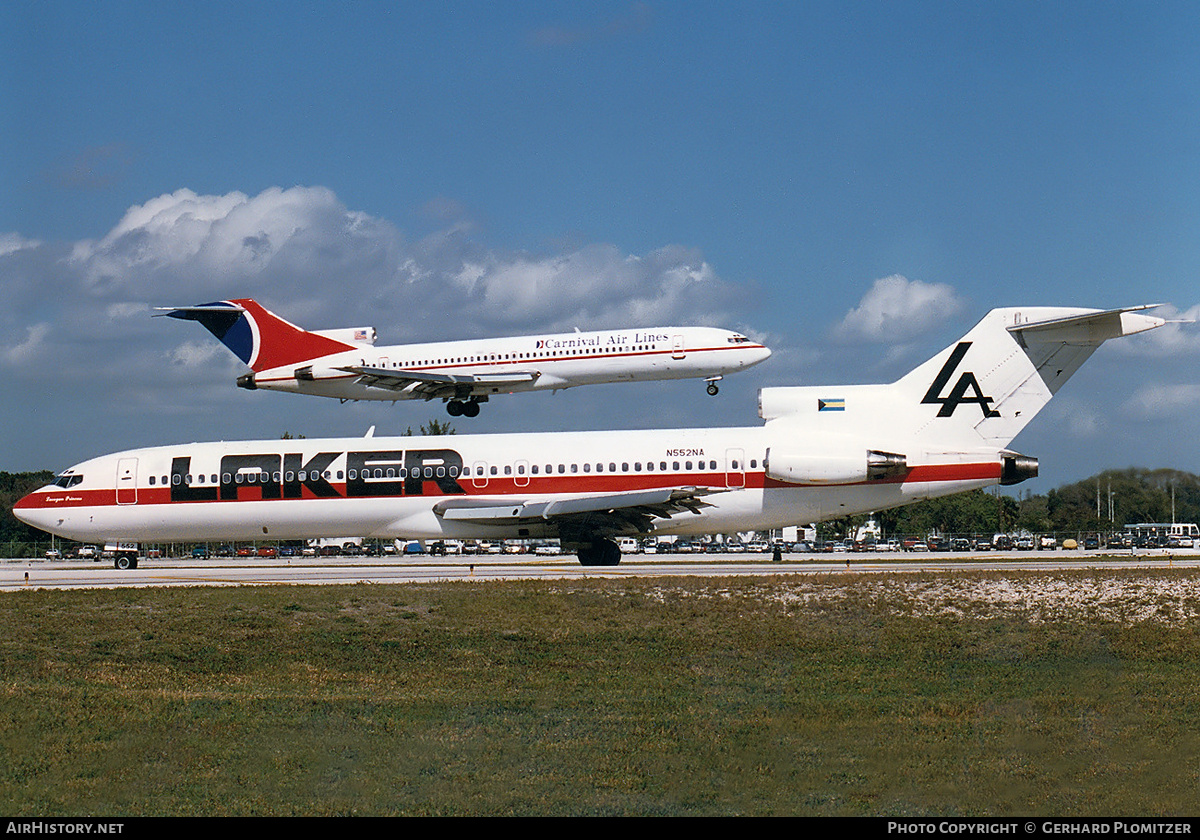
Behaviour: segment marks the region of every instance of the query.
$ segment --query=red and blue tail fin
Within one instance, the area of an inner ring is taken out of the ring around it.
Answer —
[[[207,329],[243,362],[256,372],[307,361],[354,348],[350,344],[322,335],[304,330],[269,311],[252,299],[235,299],[185,307],[172,308],[161,313],[168,317],[197,321]]]

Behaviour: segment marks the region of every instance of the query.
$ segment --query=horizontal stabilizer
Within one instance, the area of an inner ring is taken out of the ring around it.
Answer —
[[[1107,340],[1143,332],[1163,325],[1165,321],[1157,317],[1135,314],[1141,311],[1161,306],[1161,304],[1151,304],[1124,308],[1092,312],[1015,324],[1007,328],[1009,332],[1018,335],[1020,340],[1077,344],[1098,345]]]

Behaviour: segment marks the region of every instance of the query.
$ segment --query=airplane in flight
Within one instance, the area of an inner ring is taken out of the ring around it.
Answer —
[[[376,332],[373,326],[308,332],[277,316],[251,299],[235,299],[185,307],[159,307],[160,315],[199,322],[252,369],[237,379],[238,386],[249,390],[264,389],[350,400],[443,399],[451,416],[477,417],[482,403],[499,394],[563,389],[585,385],[635,381],[705,378],[709,395],[716,395],[721,378],[768,359],[771,350],[739,333],[709,327],[666,327],[642,329],[607,330],[375,347]]]
[[[20,499],[13,512],[22,521],[63,537],[90,542],[304,539],[338,534],[378,538],[447,539],[557,538],[586,565],[616,565],[621,557],[615,537],[651,534],[691,535],[761,530],[892,508],[925,499],[998,484],[1011,485],[1037,475],[1038,461],[1009,449],[1008,444],[1103,341],[1160,327],[1164,320],[1140,313],[1148,306],[1109,310],[1037,307],[992,310],[967,335],[892,384],[762,388],[759,395],[760,427],[373,438],[339,438],[183,444],[131,450],[89,460],[61,472],[54,482]],[[136,550],[117,556],[118,568],[137,564]]]

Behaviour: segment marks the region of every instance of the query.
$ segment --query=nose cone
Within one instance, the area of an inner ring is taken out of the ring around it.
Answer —
[[[62,523],[62,517],[58,510],[47,505],[47,493],[43,490],[38,490],[20,499],[13,507],[13,513],[16,518],[24,523],[48,532],[53,532],[53,527]]]
[[[771,356],[771,350],[765,346],[760,345],[753,348],[749,351],[749,360],[747,366],[755,365],[764,361]]]

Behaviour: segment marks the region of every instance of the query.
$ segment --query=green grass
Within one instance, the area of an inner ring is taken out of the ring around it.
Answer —
[[[850,597],[788,604],[774,598],[788,579],[663,580],[15,593],[0,597],[0,811],[11,815],[310,814],[612,814],[1161,815],[1193,813],[1200,791],[1200,695],[1196,690],[1200,640],[1196,626],[1031,621],[1015,616],[919,617],[894,600],[855,590],[871,576],[824,577],[809,586],[849,589]]]

